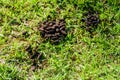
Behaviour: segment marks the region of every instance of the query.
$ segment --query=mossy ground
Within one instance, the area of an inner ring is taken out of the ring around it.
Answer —
[[[0,0],[0,80],[29,80],[27,79],[34,80],[119,80],[120,78],[120,22],[120,0],[62,0],[7,0]],[[38,23],[46,20],[50,18],[51,19],[62,19],[64,18],[66,22],[66,26],[69,31],[65,41],[62,41],[59,45],[54,45],[49,42],[44,42],[40,35],[38,28]],[[83,13],[87,12],[87,8],[93,7],[93,9],[99,12],[100,22],[97,27],[93,32],[91,38],[91,34],[82,27],[85,24],[81,21],[83,17]],[[37,52],[44,54],[43,63],[37,63],[43,67],[41,68],[38,67],[35,71],[31,71],[32,61],[29,57],[29,53],[26,50],[26,46],[30,45],[34,49],[37,45]]]

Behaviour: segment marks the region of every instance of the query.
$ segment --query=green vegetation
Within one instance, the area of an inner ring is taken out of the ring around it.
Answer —
[[[119,80],[120,78],[120,21],[120,0],[0,0],[0,80],[57,80]],[[51,19],[65,19],[66,23],[66,27],[68,30],[68,34],[64,41],[61,42],[57,45],[51,44],[49,41],[43,42],[43,38],[41,38],[40,33],[38,29],[39,25],[38,24],[50,18]],[[86,30],[86,29],[82,27],[86,24],[80,20],[83,18],[83,14],[87,12],[89,7],[91,7],[99,13],[100,21],[96,29],[93,29],[92,36],[91,38],[91,33]],[[34,55],[34,50],[37,46],[37,53],[41,53],[43,56],[42,58],[35,60],[38,66],[35,70],[30,69],[33,67],[33,60],[29,57],[30,51],[26,51],[26,47],[30,44],[32,49],[31,51]]]

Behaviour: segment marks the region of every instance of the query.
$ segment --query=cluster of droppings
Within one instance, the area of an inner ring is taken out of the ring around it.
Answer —
[[[31,45],[29,45],[26,47],[26,51],[29,53],[29,57],[32,61],[32,70],[34,70],[38,67],[41,68],[45,65],[43,65],[45,60],[45,55],[44,57],[43,53],[38,52],[37,47],[33,48],[32,49]]]
[[[53,43],[58,43],[62,40],[67,36],[67,31],[65,26],[65,22],[62,18],[61,20],[58,20],[46,21],[41,24],[40,25],[39,29],[41,34],[41,37],[45,38],[47,41],[48,39]]]
[[[85,22],[86,28],[86,30],[91,32],[93,28],[97,28],[98,25],[100,21],[99,17],[98,12],[90,11],[88,13],[84,14],[85,18],[81,20],[84,22]]]

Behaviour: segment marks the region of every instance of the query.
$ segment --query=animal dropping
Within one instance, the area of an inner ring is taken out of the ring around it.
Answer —
[[[84,22],[85,22],[86,28],[87,31],[92,32],[92,31],[95,27],[96,29],[100,21],[99,17],[98,12],[92,11],[87,11],[89,12],[84,14],[85,18],[81,20]]]
[[[62,20],[58,20],[46,21],[41,24],[40,25],[39,29],[41,34],[41,37],[46,39],[47,41],[49,38],[50,42],[54,43],[58,43],[62,40],[67,36],[67,31],[65,25],[65,20],[61,19]]]

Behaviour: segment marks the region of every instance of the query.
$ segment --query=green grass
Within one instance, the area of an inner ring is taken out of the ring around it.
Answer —
[[[120,24],[120,1],[118,0],[62,0],[0,0],[0,80],[29,80],[27,79],[34,80],[120,80]],[[40,35],[40,33],[37,29],[39,23],[43,21],[48,19],[49,16],[52,19],[60,19],[64,18],[66,22],[66,26],[69,31],[65,41],[63,41],[58,45],[53,45],[48,42],[42,42],[43,40]],[[81,27],[85,24],[81,20],[83,16],[81,15],[88,10],[83,8],[86,7],[92,6],[95,10],[99,12],[99,16],[101,21],[97,28],[94,32],[93,38],[90,37],[90,33]],[[45,60],[48,62],[44,64],[38,63],[42,65],[42,70],[40,67],[34,71],[30,70],[32,63],[31,59],[29,57],[29,53],[25,49],[27,45],[31,45],[33,49],[38,45],[38,52],[44,53]],[[25,31],[27,32],[27,36],[21,35]]]

